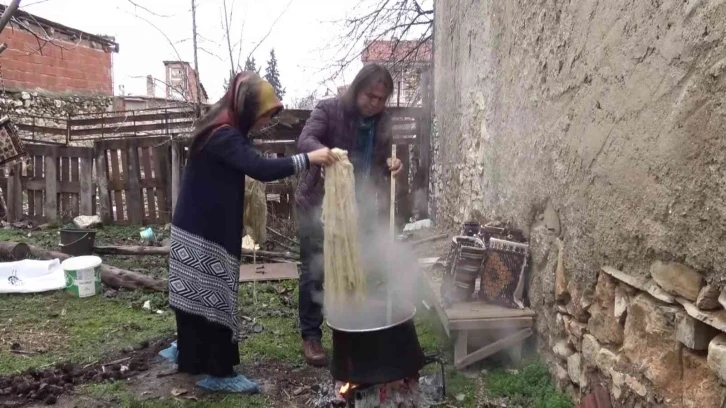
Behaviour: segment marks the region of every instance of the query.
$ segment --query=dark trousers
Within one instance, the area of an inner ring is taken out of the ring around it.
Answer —
[[[323,245],[324,239],[323,228],[321,220],[321,208],[310,210],[298,209],[298,215],[301,266],[301,274],[299,280],[299,316],[302,338],[306,340],[313,339],[321,339],[322,335],[321,326],[323,322],[323,292],[324,270]]]
[[[238,343],[232,341],[232,330],[226,327],[209,321],[203,317],[194,315],[178,310],[174,310],[176,316],[177,326],[178,370],[191,375],[197,375],[204,374],[216,377],[230,377],[235,375],[234,366],[240,364],[240,357]]]

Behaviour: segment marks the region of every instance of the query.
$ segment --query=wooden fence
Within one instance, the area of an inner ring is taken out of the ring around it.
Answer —
[[[24,163],[15,165],[6,174],[0,174],[0,185],[5,195],[8,219],[13,221],[25,218],[41,223],[69,219],[78,215],[99,214],[106,223],[143,225],[168,223],[178,195],[182,171],[188,151],[188,140],[179,138],[172,130],[189,124],[184,113],[168,111],[162,114],[124,114],[123,118],[106,114],[98,118],[69,118],[63,131],[69,140],[79,136],[94,147],[27,144],[28,158]],[[400,222],[404,222],[413,212],[413,191],[423,186],[411,186],[409,182],[409,153],[413,152],[423,158],[426,149],[419,149],[419,141],[424,139],[428,130],[426,119],[429,113],[423,108],[393,108],[394,136],[398,157],[408,166],[397,184],[397,211]],[[265,153],[280,157],[296,153],[296,140],[311,111],[292,110],[285,113],[275,130],[254,141],[257,147]],[[291,218],[294,212],[294,185],[288,182],[268,183],[267,193],[277,195],[280,200],[270,204],[271,211],[279,218]],[[21,127],[21,131],[31,131],[35,135],[50,131],[36,126],[29,130]],[[139,137],[146,132],[160,132],[159,136]],[[421,164],[413,181],[420,179]],[[60,135],[61,131],[57,129],[49,132]]]

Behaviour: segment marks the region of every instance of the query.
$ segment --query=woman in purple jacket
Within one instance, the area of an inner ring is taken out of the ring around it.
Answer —
[[[393,90],[393,80],[387,69],[379,64],[370,64],[362,69],[344,94],[335,98],[321,101],[313,111],[301,134],[298,143],[299,152],[304,153],[327,147],[347,150],[355,170],[356,189],[360,210],[364,219],[372,217],[385,219],[390,205],[390,177],[398,174],[402,168],[401,160],[391,158],[392,138],[391,118],[385,110],[386,104]],[[327,366],[327,358],[321,345],[323,314],[322,308],[323,282],[323,230],[321,222],[321,208],[324,191],[321,167],[313,166],[301,173],[301,179],[296,192],[296,204],[298,209],[302,267],[299,285],[299,315],[303,342],[302,347],[304,356],[308,364],[316,366]],[[379,220],[371,220],[370,226]]]

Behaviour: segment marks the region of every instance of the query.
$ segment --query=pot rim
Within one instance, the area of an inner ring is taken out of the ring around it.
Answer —
[[[348,329],[340,328],[330,323],[330,322],[326,317],[326,325],[333,330],[342,332],[353,333],[358,333],[373,332],[385,330],[400,325],[409,321],[413,319],[417,312],[415,305],[409,303],[408,305],[411,310],[409,315],[405,318],[400,319],[397,321],[385,326],[363,329]]]

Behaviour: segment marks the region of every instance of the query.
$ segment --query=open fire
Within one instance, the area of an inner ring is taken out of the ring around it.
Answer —
[[[430,406],[430,404],[425,402],[426,399],[419,389],[419,383],[418,379],[410,378],[377,385],[360,386],[355,384],[338,382],[337,387],[337,394],[340,398],[340,400],[345,402],[348,407],[363,408],[421,408]]]

